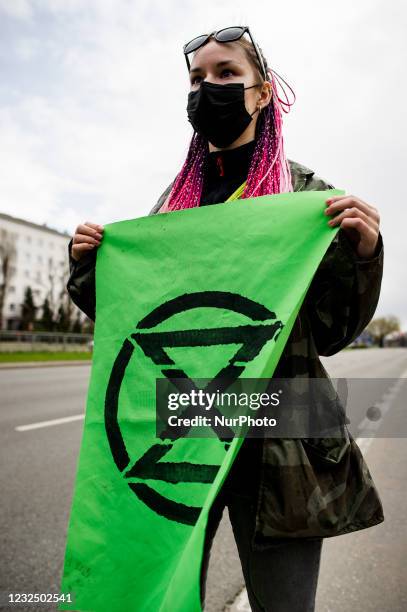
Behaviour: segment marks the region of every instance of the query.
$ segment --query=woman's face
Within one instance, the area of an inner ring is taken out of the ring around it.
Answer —
[[[190,91],[198,90],[202,81],[206,81],[217,84],[238,83],[243,83],[246,88],[263,81],[247,59],[245,52],[241,46],[233,42],[227,43],[219,43],[213,39],[195,52],[192,61],[189,75],[190,81]],[[245,91],[245,105],[248,112],[253,113],[260,103],[263,108],[271,99],[271,83],[265,82],[262,87],[254,88]],[[253,140],[255,136],[255,128],[258,114],[256,112],[251,123],[235,142],[225,148],[232,148]],[[218,150],[220,149],[209,143],[210,150]]]

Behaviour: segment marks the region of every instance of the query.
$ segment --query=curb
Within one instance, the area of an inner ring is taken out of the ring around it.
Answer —
[[[33,368],[34,367],[53,367],[71,365],[91,365],[92,360],[65,360],[53,361],[48,361],[26,362],[12,362],[0,363],[0,370],[5,369]]]

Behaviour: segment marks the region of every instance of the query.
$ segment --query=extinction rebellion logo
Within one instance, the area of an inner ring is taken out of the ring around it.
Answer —
[[[267,342],[277,339],[283,327],[282,321],[277,320],[276,314],[257,302],[235,293],[216,291],[206,291],[183,294],[158,306],[138,323],[134,332],[125,339],[112,367],[105,398],[105,425],[112,456],[118,469],[128,481],[128,487],[153,511],[170,520],[191,525],[196,524],[201,507],[191,506],[166,498],[144,481],[148,479],[173,483],[187,482],[212,484],[220,466],[186,462],[166,462],[160,461],[174,446],[177,442],[153,444],[132,466],[118,417],[119,409],[119,396],[126,369],[138,344],[146,358],[151,360],[163,374],[177,386],[182,382],[184,391],[186,383],[190,388],[195,388],[194,383],[182,369],[178,368],[165,350],[174,347],[198,347],[231,344],[240,345],[235,354],[206,387],[205,391],[227,387],[241,375],[248,363],[255,359]],[[254,323],[228,327],[189,329],[169,331],[155,331],[158,325],[185,311],[207,307],[229,310],[242,315]],[[220,438],[227,449],[234,432],[231,432],[230,439]],[[189,416],[193,408],[187,406],[183,414]],[[163,440],[168,438],[165,431],[160,436]]]

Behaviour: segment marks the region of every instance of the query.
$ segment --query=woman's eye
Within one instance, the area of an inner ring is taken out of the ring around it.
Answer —
[[[191,85],[196,85],[197,83],[197,79],[202,79],[202,77],[198,76],[194,76],[191,81]],[[223,69],[221,72],[221,76],[222,76],[226,73],[231,73],[229,74],[233,75],[233,71],[229,69]]]

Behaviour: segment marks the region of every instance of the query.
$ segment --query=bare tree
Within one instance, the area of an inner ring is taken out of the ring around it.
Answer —
[[[395,316],[392,315],[387,317],[382,317],[376,318],[371,321],[367,327],[367,329],[372,335],[378,343],[381,348],[384,344],[384,337],[389,333],[400,330],[400,320]]]
[[[69,262],[65,260],[60,263],[60,268],[58,272],[58,286],[60,289],[56,306],[56,312],[63,312],[67,327],[70,329],[73,324],[74,309],[74,305],[70,298],[66,288],[70,272],[69,269]]]
[[[14,233],[10,232],[4,228],[0,228],[0,329],[3,329],[4,310],[5,302],[11,279],[15,273],[15,269],[16,247],[15,247],[17,235]]]
[[[54,319],[56,318],[58,310],[60,303],[60,290],[59,283],[63,282],[64,278],[60,278],[60,272],[58,268],[57,262],[52,257],[48,257],[48,264],[46,276],[47,277],[46,290],[47,291],[46,296],[48,300],[49,306],[52,313]]]
[[[49,256],[47,266],[46,281],[43,285],[46,290],[46,295],[54,320],[57,321],[63,312],[64,325],[70,328],[73,324],[74,312],[78,310],[74,305],[70,299],[66,287],[69,276],[69,264],[67,260],[58,262]]]

